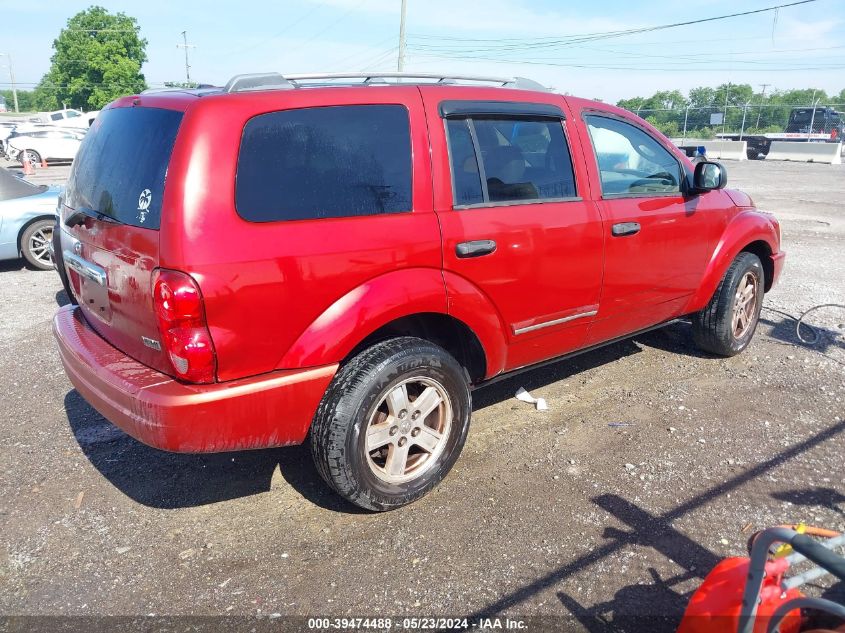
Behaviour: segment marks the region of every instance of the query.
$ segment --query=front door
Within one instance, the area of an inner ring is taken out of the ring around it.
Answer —
[[[601,183],[601,199],[597,200],[606,224],[606,255],[601,307],[588,338],[590,345],[638,331],[676,316],[698,287],[721,227],[719,220],[723,215],[712,208],[712,196],[684,196],[685,170],[677,158],[645,129],[618,116],[589,112],[584,118],[588,131],[584,152],[594,151],[593,168],[597,169],[596,179]]]
[[[482,101],[440,101],[436,92],[423,90],[432,141],[435,163],[450,164],[451,174],[435,180],[435,202],[443,236],[443,269],[473,283],[494,305],[507,332],[508,348],[505,369],[513,369],[572,351],[583,346],[589,325],[597,311],[601,286],[603,241],[601,220],[594,203],[580,198],[584,175],[581,161],[572,161],[561,98],[550,96],[547,104]]]

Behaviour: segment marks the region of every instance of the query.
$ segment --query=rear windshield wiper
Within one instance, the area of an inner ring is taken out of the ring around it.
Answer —
[[[83,223],[86,218],[92,218],[109,223],[116,224],[123,224],[122,222],[112,217],[95,210],[85,207],[78,207],[71,215],[66,218],[65,225],[69,227],[73,227]]]

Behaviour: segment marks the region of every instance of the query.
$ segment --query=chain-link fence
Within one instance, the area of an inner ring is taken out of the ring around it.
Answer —
[[[815,112],[812,105],[748,105],[743,106],[727,105],[729,106],[690,107],[674,109],[642,109],[633,111],[668,136],[674,138],[712,138],[721,133],[757,134],[787,132],[810,132],[829,134],[834,130],[842,134],[845,104],[816,105]]]

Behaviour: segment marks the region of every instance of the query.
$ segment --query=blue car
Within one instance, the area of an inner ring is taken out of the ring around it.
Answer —
[[[32,267],[43,270],[47,270],[53,267],[51,248],[52,233],[57,220],[56,210],[61,187],[32,184],[19,178],[6,169],[0,167],[0,260],[15,259],[22,256]]]

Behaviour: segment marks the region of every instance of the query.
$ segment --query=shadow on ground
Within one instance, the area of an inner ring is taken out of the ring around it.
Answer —
[[[691,579],[702,580],[719,560],[715,554],[689,538],[672,525],[675,521],[803,454],[815,447],[845,434],[845,420],[840,420],[832,426],[736,476],[707,489],[670,510],[655,516],[618,495],[606,494],[591,499],[594,505],[628,526],[626,530],[606,529],[604,536],[607,542],[496,601],[471,617],[488,617],[516,607],[533,596],[595,565],[629,545],[653,548],[683,569],[677,577],[662,580],[652,571],[652,584],[640,582],[620,588],[612,601],[582,606],[578,597],[559,591],[557,596],[565,608],[584,630],[591,632],[605,631],[667,633],[676,631],[691,593],[674,590],[673,586]],[[825,596],[836,600],[842,591],[841,584],[830,589]],[[795,491],[787,491],[784,495],[791,496]]]
[[[208,454],[188,454],[170,453],[149,447],[128,436],[101,416],[74,390],[65,396],[65,410],[72,430],[80,447],[93,466],[117,488],[136,502],[152,507],[168,509],[199,506],[248,496],[268,491],[276,467],[290,486],[312,503],[331,510],[343,512],[358,512],[357,508],[341,499],[326,486],[313,465],[307,445],[283,448]]]
[[[771,316],[761,316],[760,323],[768,326],[772,329],[768,336],[777,341],[814,350],[834,360],[828,353],[833,349],[845,349],[845,338],[842,331],[824,327],[813,323],[810,315],[802,324],[801,333],[803,338],[810,342],[801,341],[796,333],[797,318],[785,312],[764,306],[764,312]]]
[[[91,463],[116,487],[132,499],[147,506],[162,508],[191,507],[248,496],[268,491],[274,471],[278,467],[283,478],[303,497],[324,508],[340,512],[360,512],[356,507],[344,501],[330,490],[320,477],[312,462],[308,446],[199,455],[170,453],[151,448],[135,440],[104,419],[74,390],[65,396],[65,410],[71,428],[82,450]],[[594,367],[609,363],[642,351],[638,345],[628,340],[564,361],[526,372],[474,392],[474,409],[479,410],[512,397],[520,385],[530,389],[541,387]],[[67,295],[62,290],[55,295],[59,306],[67,303]]]

